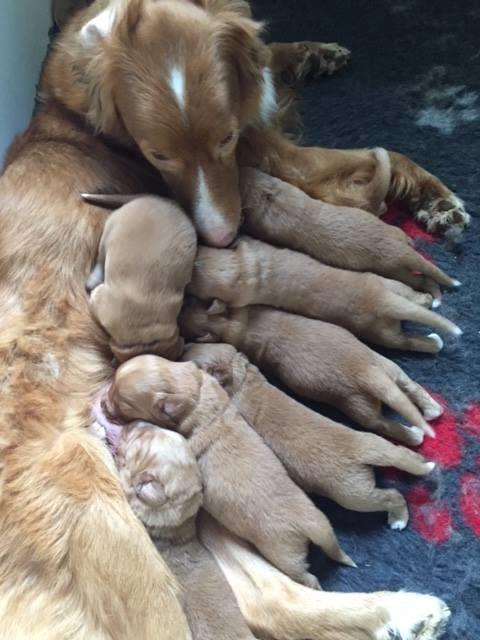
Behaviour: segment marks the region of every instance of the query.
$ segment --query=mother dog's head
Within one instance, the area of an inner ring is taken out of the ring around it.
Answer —
[[[88,79],[91,84],[87,117],[98,130],[112,134],[121,128],[138,146],[145,157],[156,167],[181,203],[192,215],[199,234],[211,245],[226,246],[233,240],[239,226],[241,210],[236,152],[239,136],[245,127],[268,118],[275,105],[275,94],[268,64],[268,50],[257,36],[261,25],[250,19],[247,3],[235,0],[112,0],[106,5],[99,0],[86,15],[78,36],[82,56],[89,60]]]

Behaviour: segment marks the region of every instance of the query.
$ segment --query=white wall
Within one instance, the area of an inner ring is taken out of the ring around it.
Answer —
[[[24,130],[30,119],[34,103],[35,88],[48,40],[48,30],[51,23],[50,0],[0,0],[0,168],[2,163],[4,154],[14,135]]]

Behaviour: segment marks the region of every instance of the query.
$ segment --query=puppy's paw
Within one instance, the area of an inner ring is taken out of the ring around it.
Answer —
[[[470,215],[466,212],[463,201],[453,194],[447,197],[433,199],[425,206],[415,214],[417,219],[424,224],[429,231],[444,231],[454,228],[462,230],[469,225],[471,219]]]
[[[451,612],[443,601],[433,596],[401,592],[399,593],[386,595],[384,605],[388,613],[389,619],[387,625],[382,628],[377,635],[377,640],[435,640],[441,637]]]

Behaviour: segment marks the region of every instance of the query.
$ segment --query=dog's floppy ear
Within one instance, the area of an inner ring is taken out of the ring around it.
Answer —
[[[153,414],[158,425],[173,428],[177,426],[182,419],[193,409],[194,401],[191,397],[180,393],[171,393],[159,392],[155,394],[153,409]]]
[[[112,34],[115,26],[118,26],[118,32],[121,37],[130,36],[135,29],[140,19],[144,5],[145,0],[111,0],[110,4],[102,11],[89,21],[80,31],[80,41],[85,48],[91,48],[99,45],[106,41]]]
[[[261,72],[267,61],[264,44],[258,38],[260,32],[263,27],[262,23],[237,15],[231,11],[224,14],[218,14],[219,26],[218,37],[219,45],[224,57],[230,62],[235,69],[241,83],[241,89],[252,82],[254,78],[261,79]]]

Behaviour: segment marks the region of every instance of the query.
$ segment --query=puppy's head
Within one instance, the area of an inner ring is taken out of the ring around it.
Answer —
[[[104,402],[106,414],[117,420],[126,421],[140,419],[148,421],[162,427],[177,429],[195,406],[201,383],[202,373],[194,363],[174,363],[154,355],[146,355],[134,358],[121,365],[117,370]]]
[[[84,48],[93,50],[105,68],[105,78],[100,78],[103,88],[94,124],[106,131],[115,129],[118,119],[146,158],[156,167],[181,203],[192,215],[196,227],[205,242],[214,246],[229,246],[238,231],[241,210],[236,157],[236,148],[241,131],[255,121],[268,118],[275,105],[274,90],[270,72],[267,68],[268,52],[257,36],[261,26],[242,13],[211,7],[204,9],[201,2],[179,1],[128,0],[123,3],[113,2],[81,29],[80,39]]]
[[[189,519],[195,516],[202,503],[202,486],[200,472],[194,456],[186,440],[179,434],[152,426],[138,426],[134,424],[123,428],[122,435],[115,457],[115,461],[119,472],[121,483],[131,507],[139,519],[156,535],[162,536],[162,530],[179,527]]]
[[[188,344],[182,357],[182,361],[189,361],[193,362],[204,371],[215,378],[223,388],[229,392],[232,388],[234,380],[234,361],[238,353],[236,349],[232,346],[227,344]]]

